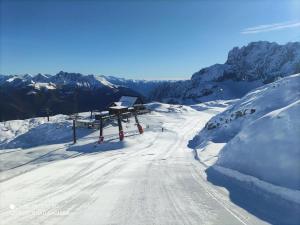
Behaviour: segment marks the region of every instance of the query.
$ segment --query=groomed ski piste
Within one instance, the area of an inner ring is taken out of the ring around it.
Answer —
[[[188,106],[153,103],[146,105],[152,112],[138,117],[145,131],[140,135],[132,118],[124,124],[125,140],[119,142],[117,124],[108,124],[104,130],[104,143],[98,145],[99,130],[77,128],[78,141],[74,145],[72,141],[72,122],[64,115],[51,116],[49,122],[44,118],[0,122],[0,193],[0,225],[49,224],[125,224],[131,225],[151,224],[229,224],[299,224],[299,191],[291,180],[285,179],[283,184],[276,184],[277,180],[265,173],[265,177],[260,177],[257,171],[246,171],[243,160],[239,160],[236,146],[229,148],[240,134],[240,147],[246,148],[248,143],[243,143],[243,135],[251,133],[248,127],[255,121],[263,120],[261,129],[268,128],[268,120],[292,116],[296,129],[299,122],[295,118],[299,104],[299,92],[295,91],[299,83],[299,75],[294,75],[255,90],[240,100],[224,101],[214,101]],[[215,122],[242,109],[249,109],[251,113],[244,113],[226,127]],[[265,107],[267,101],[275,96],[281,100]],[[279,98],[289,89],[295,92],[287,98]],[[233,157],[237,157],[237,165],[229,166]],[[293,145],[298,144],[294,136],[290,136],[289,142],[293,140]],[[298,157],[298,150],[294,150],[291,157]],[[90,113],[80,113],[81,116],[88,118]],[[250,151],[258,157],[258,152]],[[290,168],[297,169],[293,163]],[[296,146],[289,145],[289,150]],[[276,162],[276,154],[272,160]],[[265,157],[257,160],[267,160]],[[218,138],[222,132],[222,139]]]

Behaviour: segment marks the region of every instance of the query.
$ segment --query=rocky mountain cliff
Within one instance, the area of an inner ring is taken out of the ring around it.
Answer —
[[[235,47],[228,54],[227,61],[223,64],[217,64],[203,69],[193,74],[190,80],[163,84],[156,88],[151,94],[151,99],[168,102],[191,103],[216,99],[222,99],[239,98],[254,88],[270,82],[274,81],[280,77],[283,77],[300,72],[300,42],[289,43],[282,45],[272,42],[261,41],[259,42],[253,42],[241,48]]]

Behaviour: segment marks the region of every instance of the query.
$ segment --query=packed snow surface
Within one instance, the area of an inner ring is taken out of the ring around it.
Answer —
[[[1,123],[1,145],[0,158],[1,162],[0,185],[0,209],[1,225],[12,224],[16,225],[33,224],[118,224],[122,225],[185,224],[231,224],[267,224],[262,219],[258,218],[232,202],[227,191],[207,182],[203,166],[194,159],[193,151],[187,147],[187,143],[195,134],[199,127],[203,127],[212,116],[222,111],[228,105],[219,101],[214,104],[198,105],[191,107],[185,106],[154,103],[147,105],[153,112],[138,117],[144,129],[144,133],[140,135],[135,125],[134,119],[130,118],[128,123],[124,119],[123,126],[125,133],[125,138],[123,142],[118,141],[118,130],[116,122],[106,123],[104,131],[104,144],[98,144],[99,130],[77,128],[78,138],[76,145],[72,143],[71,121],[62,115],[51,117],[48,123],[44,117],[21,121],[12,121]],[[88,119],[89,113],[82,113],[82,117]]]

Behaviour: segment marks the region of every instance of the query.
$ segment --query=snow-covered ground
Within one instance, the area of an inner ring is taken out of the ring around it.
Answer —
[[[117,124],[114,122],[107,124],[104,130],[105,141],[102,145],[97,143],[99,130],[77,128],[78,140],[76,144],[72,144],[72,121],[62,114],[50,118],[50,122],[43,118],[9,121],[0,123],[0,224],[126,224],[130,225],[151,224],[229,224],[299,224],[299,191],[275,185],[259,179],[257,174],[245,175],[243,169],[227,166],[226,160],[235,157],[240,164],[250,161],[251,157],[243,161],[234,148],[226,148],[241,132],[252,133],[251,122],[263,120],[258,129],[267,129],[268,135],[272,136],[272,130],[279,127],[272,119],[283,121],[288,117],[294,119],[297,112],[297,104],[294,100],[300,97],[298,92],[284,92],[298,86],[299,75],[296,75],[258,89],[241,100],[215,101],[188,106],[153,103],[147,105],[153,112],[138,117],[145,131],[140,136],[132,118],[124,124],[125,138],[123,142],[119,142]],[[277,100],[268,106],[262,99],[269,96]],[[89,118],[89,113],[81,113],[82,117]],[[265,166],[272,164],[276,157],[272,158]],[[254,150],[244,154],[258,154]],[[287,129],[299,127],[296,123]],[[257,142],[250,145],[259,144],[260,139],[253,139]],[[296,149],[293,153],[293,157],[298,157]],[[219,153],[222,148],[225,149],[219,158]],[[285,155],[292,154],[288,148]],[[246,149],[248,142],[242,144]],[[254,135],[260,132],[254,129]],[[203,128],[195,138],[195,134]]]
[[[105,127],[105,144],[97,144],[98,131],[81,129],[77,144],[72,144],[72,135],[70,122],[66,122],[65,116],[60,115],[50,118],[50,123],[41,117],[31,120],[6,122],[1,124],[1,128],[2,146],[0,157],[1,162],[0,205],[1,224],[128,224],[132,225],[151,224],[265,224],[264,221],[231,202],[229,194],[225,189],[213,185],[206,180],[205,167],[195,160],[193,151],[187,147],[187,143],[195,134],[212,116],[223,110],[226,105],[219,102],[212,106],[198,105],[193,107],[202,111],[197,111],[191,107],[156,103],[148,105],[154,112],[139,117],[145,130],[144,134],[139,135],[132,119],[123,125],[126,135],[124,142],[119,142],[115,124]],[[43,136],[46,145],[41,144],[29,146],[28,138],[39,140]],[[20,132],[16,132],[15,126],[22,127]],[[49,137],[54,143],[49,145]],[[22,139],[26,144],[22,147]],[[30,134],[31,130],[37,130]],[[55,138],[48,135],[55,135]]]
[[[241,99],[232,104],[228,109],[212,118],[193,140],[190,142],[189,146],[197,150],[197,156],[202,163],[225,175],[259,190],[269,192],[274,198],[287,200],[291,204],[297,204],[299,214],[300,194],[300,124],[299,120],[300,106],[300,74],[296,74],[277,81],[253,90]]]

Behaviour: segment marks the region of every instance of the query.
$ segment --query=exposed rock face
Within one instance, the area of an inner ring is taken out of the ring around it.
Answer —
[[[190,103],[215,99],[216,98],[222,99],[239,98],[252,89],[275,80],[280,77],[283,77],[300,72],[300,42],[289,43],[282,45],[275,43],[261,41],[259,42],[253,42],[241,48],[235,47],[229,52],[227,61],[223,64],[217,64],[203,69],[193,74],[190,80],[178,82],[170,83],[166,85],[162,85],[155,89],[151,97],[156,100],[167,101],[175,101],[183,103]],[[178,90],[181,90],[179,95]]]

